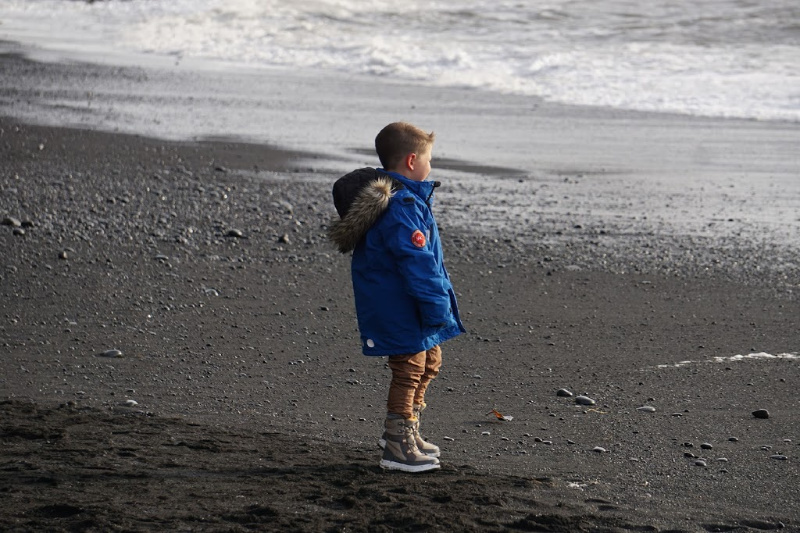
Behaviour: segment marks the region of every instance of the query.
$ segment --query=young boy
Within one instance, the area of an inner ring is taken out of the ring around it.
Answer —
[[[384,127],[375,138],[376,150],[383,168],[357,170],[338,180],[334,186],[334,202],[341,218],[331,225],[329,236],[343,254],[353,250],[351,270],[355,301],[363,353],[369,356],[387,356],[392,375],[388,396],[384,435],[379,441],[384,450],[380,466],[386,469],[419,472],[439,468],[439,448],[423,440],[419,432],[419,415],[425,407],[425,393],[431,381],[438,375],[441,363],[441,343],[466,331],[459,317],[455,295],[443,261],[439,232],[431,210],[434,190],[440,183],[426,181],[431,169],[431,151],[435,136],[407,123],[397,122]]]

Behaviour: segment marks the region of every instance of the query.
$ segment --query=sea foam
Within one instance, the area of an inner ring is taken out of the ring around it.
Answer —
[[[800,7],[792,0],[777,0],[761,7],[730,0],[708,2],[655,0],[635,5],[622,0],[552,0],[543,4],[490,0],[408,1],[401,4],[388,0],[323,0],[312,2],[288,2],[284,0],[209,0],[70,2],[59,0],[9,0],[0,5],[3,38],[43,47],[107,54],[116,52],[164,55],[176,58],[202,58],[236,64],[342,72],[438,86],[456,86],[536,97],[559,103],[708,116],[800,121],[800,40],[790,23],[800,17]]]

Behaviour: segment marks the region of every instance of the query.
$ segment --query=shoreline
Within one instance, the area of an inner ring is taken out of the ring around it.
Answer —
[[[676,116],[555,105],[524,98],[332,76],[322,84],[308,76],[276,71],[240,73],[36,62],[13,55],[0,58],[10,74],[0,86],[0,114],[28,121],[78,125],[88,130],[117,130],[157,138],[179,138],[179,142],[218,141],[234,146],[270,144],[293,158],[293,177],[310,180],[344,174],[353,168],[377,164],[371,146],[373,132],[394,119],[411,120],[436,131],[435,177],[451,186],[449,196],[440,195],[440,217],[462,231],[514,240],[522,250],[532,246],[534,255],[557,257],[547,247],[581,246],[578,263],[563,262],[557,268],[604,269],[621,272],[680,274],[688,267],[697,275],[726,276],[735,271],[734,280],[797,291],[800,274],[800,181],[800,157],[793,148],[800,144],[800,129],[792,124]],[[681,242],[688,238],[695,241],[688,251]]]

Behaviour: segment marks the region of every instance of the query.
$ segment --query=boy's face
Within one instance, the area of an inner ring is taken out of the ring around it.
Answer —
[[[407,177],[412,180],[417,181],[424,181],[430,173],[431,169],[431,159],[432,145],[429,145],[424,152],[418,153],[413,153],[408,156],[406,160],[408,173]]]

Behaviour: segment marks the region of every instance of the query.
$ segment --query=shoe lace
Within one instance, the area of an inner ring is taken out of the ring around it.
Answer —
[[[413,422],[409,422],[403,425],[404,429],[405,439],[410,450],[417,452],[419,451],[416,440],[416,424]]]

